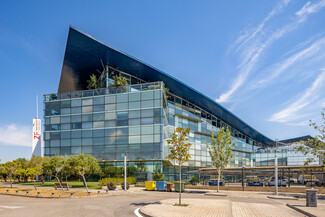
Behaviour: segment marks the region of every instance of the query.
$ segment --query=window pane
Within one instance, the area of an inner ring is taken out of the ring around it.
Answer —
[[[128,102],[128,94],[118,94],[117,97],[117,103],[122,102]]]
[[[128,119],[128,112],[117,112],[117,119],[119,120],[124,119]]]
[[[82,107],[82,111],[83,113],[92,112],[93,110],[93,106],[84,106],[86,107]]]
[[[81,106],[81,99],[73,99],[75,100],[71,100],[71,107],[77,107]]]
[[[105,115],[105,120],[111,120],[116,119],[116,112],[106,112]]]
[[[82,102],[82,106],[88,106],[93,104],[93,102],[92,98],[88,99],[83,99]]]
[[[141,100],[148,100],[153,99],[153,91],[145,91],[141,93]]]
[[[105,103],[107,104],[111,103],[115,104],[116,102],[116,96],[114,95],[112,96],[106,96],[105,99]]]
[[[94,106],[96,103],[96,105],[100,104],[104,104],[105,100],[105,98],[103,97],[94,97],[93,102]]]

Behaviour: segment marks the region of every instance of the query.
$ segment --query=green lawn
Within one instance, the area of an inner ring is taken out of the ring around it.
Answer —
[[[64,183],[68,183],[70,187],[71,185],[72,187],[70,188],[84,188],[82,182],[62,182]],[[87,185],[89,189],[100,189],[100,185],[99,187],[98,182],[87,182]],[[45,182],[42,186],[42,183],[40,182],[36,182],[36,186],[53,187],[54,187],[54,183],[58,183],[56,182]],[[18,183],[18,182],[14,184],[27,185],[33,185],[33,182],[22,183]]]

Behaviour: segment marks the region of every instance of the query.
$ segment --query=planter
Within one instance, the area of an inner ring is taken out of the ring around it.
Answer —
[[[179,182],[175,182],[175,183],[174,187],[176,192],[179,192],[180,191],[180,187]],[[184,192],[185,190],[185,182],[182,182],[181,187],[181,192]]]
[[[156,182],[154,181],[145,181],[145,186],[146,190],[153,191],[155,190],[156,186]]]
[[[166,191],[167,183],[167,181],[156,181],[156,189],[159,191]]]

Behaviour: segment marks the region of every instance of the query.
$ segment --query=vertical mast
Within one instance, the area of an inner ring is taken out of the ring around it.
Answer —
[[[36,108],[37,118],[38,120],[38,95],[36,95]]]

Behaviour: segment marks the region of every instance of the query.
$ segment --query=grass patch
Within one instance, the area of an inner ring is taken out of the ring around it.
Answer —
[[[84,185],[83,187],[83,182],[62,182],[64,183],[68,183],[71,188],[81,188],[85,189]],[[34,184],[38,187],[53,187],[54,189],[54,183],[58,183],[56,182],[44,182],[44,184],[40,183],[42,182],[37,182]],[[101,189],[101,188],[98,184],[98,182],[87,182],[87,185],[89,189]],[[33,186],[34,185],[33,182],[28,182],[24,183],[16,183],[14,184],[25,185],[29,185]]]

